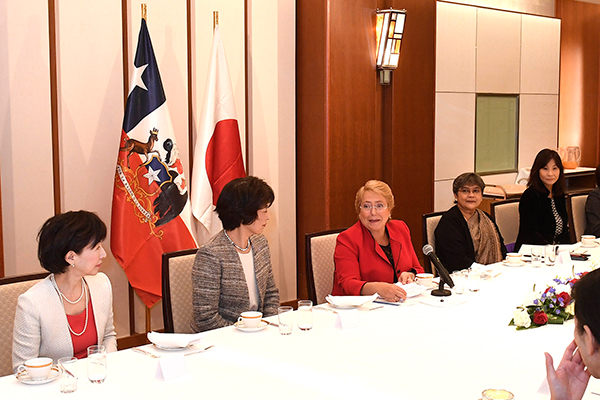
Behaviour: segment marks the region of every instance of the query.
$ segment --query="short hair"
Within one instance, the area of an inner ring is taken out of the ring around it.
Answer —
[[[481,189],[482,193],[485,187],[485,184],[482,178],[478,174],[474,173],[464,173],[455,178],[453,182],[452,189],[454,194],[458,194],[458,191],[462,188],[466,186],[477,186]]]
[[[587,325],[598,343],[600,343],[600,314],[598,311],[600,308],[600,292],[598,289],[600,286],[600,269],[597,269],[584,276],[573,286],[572,297],[575,302],[575,316],[578,321],[577,328],[580,333],[583,331],[583,327]]]
[[[558,179],[552,187],[552,192],[553,196],[562,196],[565,192],[565,185],[564,168],[560,156],[556,151],[549,149],[542,149],[537,155],[532,166],[527,187],[531,186],[540,192],[544,192],[547,190],[539,175],[539,171],[547,165],[553,159],[560,171],[560,174]]]
[[[368,180],[357,192],[355,198],[355,209],[358,215],[360,212],[360,207],[362,203],[363,197],[366,191],[370,191],[380,195],[385,199],[388,206],[388,210],[391,216],[392,209],[394,208],[394,197],[391,188],[385,182],[377,180]]]
[[[64,256],[71,251],[80,254],[88,245],[95,246],[106,238],[107,232],[107,228],[104,223],[95,213],[81,210],[82,211],[71,211],[56,215],[45,222],[39,231],[37,236],[38,240],[38,258],[42,267],[51,273],[60,274],[65,272],[69,265]]]
[[[275,197],[272,188],[262,179],[252,176],[242,177],[231,181],[224,186],[218,198],[215,210],[225,230],[230,231],[242,225],[251,225],[258,217],[258,210],[270,207],[273,202]]]

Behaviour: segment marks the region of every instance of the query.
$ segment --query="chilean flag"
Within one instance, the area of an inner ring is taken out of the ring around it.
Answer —
[[[134,64],[134,70],[124,116],[116,170],[111,223],[111,251],[124,270],[130,283],[147,307],[152,307],[161,297],[161,261],[163,253],[196,247],[196,243],[186,223],[191,221],[191,212],[188,199],[188,191],[166,101],[166,97],[145,20],[142,18]]]
[[[203,106],[195,148],[194,163],[192,177],[192,208],[194,217],[205,227],[211,237],[223,228],[214,210],[219,195],[224,185],[236,178],[246,176],[242,155],[240,136],[228,66],[218,26],[215,26],[208,74]]]

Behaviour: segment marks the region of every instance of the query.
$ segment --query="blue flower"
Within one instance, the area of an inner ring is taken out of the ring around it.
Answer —
[[[555,312],[557,315],[560,315],[561,311],[560,309],[556,309]]]
[[[533,302],[536,306],[537,305],[539,304],[539,300],[538,299],[534,299]]]

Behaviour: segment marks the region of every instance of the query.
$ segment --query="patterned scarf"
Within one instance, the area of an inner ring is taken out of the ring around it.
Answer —
[[[502,261],[502,255],[498,233],[493,223],[482,210],[476,209],[476,211],[467,222],[475,251],[475,262],[486,265],[501,261]]]

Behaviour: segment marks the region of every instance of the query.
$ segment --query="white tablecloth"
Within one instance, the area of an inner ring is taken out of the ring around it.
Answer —
[[[492,280],[483,281],[479,292],[460,295],[467,302],[446,308],[421,304],[416,297],[399,306],[387,305],[380,309],[359,311],[360,327],[344,330],[334,325],[337,313],[314,309],[314,328],[306,333],[297,329],[289,336],[281,336],[276,327],[270,326],[261,332],[246,333],[231,327],[210,331],[196,348],[214,344],[214,349],[184,358],[189,374],[169,381],[155,379],[158,360],[129,350],[108,354],[108,378],[102,385],[92,385],[86,379],[85,360],[81,361],[79,389],[73,394],[60,394],[58,381],[38,386],[27,386],[11,376],[0,378],[0,398],[5,399],[53,398],[72,399],[170,399],[174,398],[231,399],[364,399],[395,398],[411,400],[478,399],[485,388],[504,388],[513,392],[518,400],[548,399],[550,395],[537,393],[545,379],[544,350],[552,354],[557,366],[565,348],[573,338],[573,322],[520,331],[508,325],[514,310],[536,283],[541,289],[556,276],[570,276],[572,267],[559,265],[552,267],[506,267],[498,264],[494,267],[502,273]],[[600,392],[600,383],[592,377],[585,399],[600,400],[591,391]],[[166,358],[174,353],[159,350],[150,345],[144,348]],[[575,262],[576,272],[589,269],[589,262]]]

